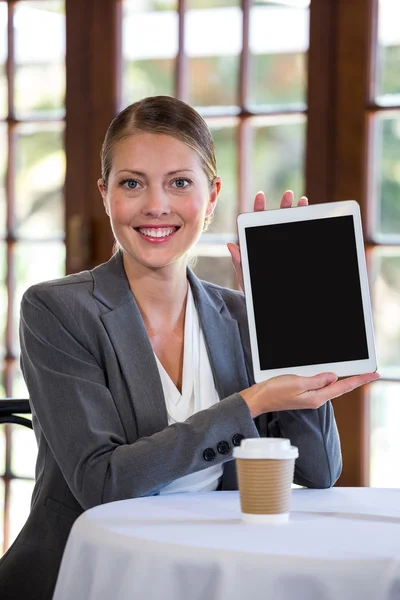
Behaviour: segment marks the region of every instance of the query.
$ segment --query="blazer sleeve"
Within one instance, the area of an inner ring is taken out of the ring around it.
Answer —
[[[330,400],[318,409],[312,409],[281,411],[262,415],[256,420],[260,434],[264,436],[281,437],[290,439],[292,445],[297,446],[299,450],[299,456],[295,464],[294,483],[309,488],[327,488],[333,486],[341,473],[342,465],[340,442],[332,405]]]
[[[21,305],[20,333],[21,351],[21,365],[28,389],[35,419],[39,425],[38,436],[43,435],[70,489],[84,509],[110,501],[156,494],[166,485],[180,477],[232,459],[232,443],[228,455],[217,452],[217,444],[223,440],[231,440],[236,433],[248,437],[257,437],[258,433],[247,405],[239,394],[233,394],[212,407],[197,413],[184,422],[171,425],[150,436],[140,438],[128,444],[118,409],[118,399],[113,397],[107,385],[107,372],[90,351],[80,329],[61,296],[35,285],[25,293]],[[216,455],[211,462],[205,460],[204,451],[211,448]]]

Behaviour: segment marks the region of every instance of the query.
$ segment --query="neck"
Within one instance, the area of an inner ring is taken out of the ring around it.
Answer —
[[[133,264],[124,254],[124,266],[131,290],[134,295],[148,332],[160,332],[177,328],[183,323],[185,311],[188,286],[186,271],[186,261],[178,262],[159,269],[150,269],[139,264]]]

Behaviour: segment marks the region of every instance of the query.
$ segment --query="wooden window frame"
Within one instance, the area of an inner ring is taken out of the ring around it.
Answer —
[[[368,108],[371,73],[370,57],[374,54],[372,30],[376,25],[376,0],[312,0],[310,10],[310,46],[308,60],[307,134],[306,147],[306,192],[312,202],[327,202],[354,198],[360,202],[368,251],[370,242],[368,236],[369,219],[367,182]],[[99,151],[106,127],[118,110],[120,91],[121,71],[118,52],[121,17],[121,1],[105,0],[95,6],[95,0],[86,1],[84,14],[80,0],[69,0],[67,4],[67,112],[68,116],[66,141],[68,161],[66,185],[67,227],[67,268],[69,272],[91,267],[109,258],[111,243],[108,221],[104,213],[95,184],[99,171]],[[363,387],[333,402],[341,439],[343,456],[343,472],[338,484],[356,486],[369,484],[369,418],[368,387]],[[241,105],[239,133],[239,209],[244,207],[248,186],[248,137],[246,99],[249,56],[246,49],[240,57],[241,84],[239,97]],[[183,50],[184,26],[181,18],[179,29],[180,50],[177,61],[176,80],[176,95],[184,100],[187,94],[185,79],[187,66]],[[248,39],[250,0],[242,0],[244,41]],[[186,8],[186,0],[179,0],[178,13],[182,17]]]
[[[310,46],[308,56],[307,128],[305,169],[306,179],[306,192],[312,202],[328,202],[353,198],[360,202],[368,260],[376,245],[371,236],[372,220],[370,181],[368,175],[371,127],[374,114],[385,109],[374,104],[371,84],[373,80],[378,0],[312,0],[310,10]],[[66,221],[66,272],[71,273],[93,267],[109,258],[113,241],[108,219],[104,211],[96,182],[100,175],[100,149],[107,127],[120,108],[121,88],[121,69],[120,50],[122,0],[67,0],[66,5],[66,74],[67,78],[65,147],[67,159],[65,187]],[[338,485],[355,486],[369,485],[369,389],[364,387],[333,401],[342,445],[344,469]],[[244,49],[240,57],[239,116],[238,140],[239,164],[238,174],[239,188],[238,210],[244,210],[248,191],[249,163],[249,145],[248,124],[253,114],[248,111],[247,102],[249,52],[248,47],[250,0],[242,0]],[[14,204],[12,174],[15,166],[14,130],[17,124],[12,108],[7,118],[10,154],[6,180],[6,189],[9,205],[7,216],[8,235],[7,240],[9,267],[7,279],[8,296],[12,299],[14,287],[13,249],[15,245],[13,215]],[[186,0],[179,0],[180,25],[175,87],[177,96],[185,100],[187,96],[187,62],[184,50],[184,15],[187,8]],[[13,302],[9,302],[6,336],[7,351],[4,374],[6,391],[11,389],[12,372],[16,359],[12,351]],[[11,433],[6,427],[6,513],[9,509]],[[12,19],[9,19],[9,55],[7,73],[10,80],[14,69]],[[8,92],[9,106],[14,107],[13,89],[11,85]],[[15,0],[6,0],[11,17],[16,4]]]
[[[26,123],[62,122],[64,118],[18,117],[15,104],[14,82],[16,66],[15,55],[14,14],[20,0],[3,0],[7,7],[7,55],[5,67],[6,77],[8,84],[7,95],[8,113],[4,121],[7,128],[7,145],[8,149],[5,182],[6,212],[6,234],[4,240],[6,247],[6,282],[7,304],[5,335],[4,343],[5,353],[1,370],[2,381],[6,397],[12,397],[14,384],[16,366],[19,359],[15,343],[16,334],[15,327],[16,316],[14,299],[16,290],[15,251],[17,243],[24,240],[16,232],[16,202],[15,183],[16,161],[16,132],[19,124]],[[11,463],[12,447],[12,425],[6,424],[4,429],[5,433],[5,460],[4,473],[0,476],[4,484],[4,524],[3,528],[4,538],[3,544],[4,548],[8,547],[10,531],[9,532],[10,512],[11,482],[19,479],[28,481],[29,477],[19,477],[13,472]]]
[[[310,8],[310,44],[308,58],[307,128],[305,169],[307,194],[311,202],[324,202],[355,199],[361,204],[367,255],[372,245],[368,235],[370,216],[367,181],[369,116],[372,66],[370,57],[374,56],[373,33],[376,27],[377,0],[312,0]],[[119,27],[122,7],[119,0],[87,1],[83,12],[80,0],[68,0],[67,7],[67,128],[66,145],[68,160],[66,186],[67,226],[67,271],[72,272],[91,267],[109,258],[112,243],[108,220],[104,213],[95,183],[99,175],[99,151],[106,128],[118,110],[120,97],[121,67],[119,61]],[[366,385],[333,402],[341,440],[343,459],[343,472],[337,485],[360,486],[369,484],[369,391]],[[240,58],[241,83],[239,96],[241,107],[238,139],[239,159],[239,210],[243,209],[248,189],[248,120],[251,116],[246,110],[246,99],[249,55],[246,48]],[[181,17],[179,28],[180,51],[177,58],[176,81],[176,95],[184,100],[187,95],[186,81],[187,65],[183,49],[184,31],[183,18],[186,8],[186,0],[179,0],[178,12]],[[250,0],[242,0],[244,41],[248,40]]]
[[[374,234],[374,200],[372,187],[373,159],[373,128],[375,117],[387,111],[400,111],[400,106],[379,106],[374,99],[376,68],[378,13],[378,0],[320,0],[312,0],[310,31],[308,125],[306,174],[308,195],[318,201],[339,201],[347,199],[355,199],[359,202],[362,216],[367,265],[371,274],[373,252],[381,245]],[[343,472],[337,484],[345,486],[368,486],[370,482],[370,386],[364,386],[333,402],[342,445],[343,461]]]
[[[76,272],[84,268],[90,268],[108,259],[112,245],[109,223],[103,209],[95,183],[99,176],[99,153],[107,126],[120,108],[121,86],[120,26],[122,21],[122,0],[104,0],[98,5],[92,0],[85,3],[85,11],[81,12],[79,0],[68,0],[67,7],[67,133],[66,137],[67,165],[66,186],[67,230],[67,273]],[[247,103],[249,76],[249,28],[252,0],[241,0],[243,17],[242,26],[243,47],[239,63],[238,112],[233,114],[238,120],[238,194],[237,213],[248,206],[248,168],[250,149],[249,123],[252,117],[268,114],[278,115],[299,114],[306,112],[293,108],[251,111]],[[187,9],[187,0],[178,0],[178,48],[175,73],[175,95],[184,101],[188,101],[188,60],[185,50],[185,13]],[[207,113],[207,118],[229,119],[233,116],[231,108],[222,108],[214,114]],[[80,143],[79,136],[84,137],[84,144]],[[88,119],[85,115],[94,115]]]

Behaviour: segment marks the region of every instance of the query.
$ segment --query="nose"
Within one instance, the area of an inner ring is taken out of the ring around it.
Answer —
[[[155,187],[149,186],[149,187],[145,196],[145,202],[143,208],[143,213],[147,216],[158,217],[169,214],[171,211],[169,197],[164,188],[159,186]]]

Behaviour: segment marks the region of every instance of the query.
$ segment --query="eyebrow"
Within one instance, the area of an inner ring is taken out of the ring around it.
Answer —
[[[128,169],[121,169],[115,174],[117,175],[120,173],[124,172],[128,172],[134,175],[141,177],[147,177],[146,173],[134,170]],[[166,176],[171,176],[175,175],[179,173],[188,172],[194,172],[192,169],[184,168],[172,171],[166,173]]]

